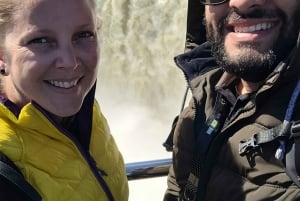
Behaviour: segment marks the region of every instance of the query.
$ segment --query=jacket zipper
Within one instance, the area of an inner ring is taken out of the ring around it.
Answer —
[[[55,122],[51,119],[47,113],[45,113],[41,107],[33,102],[32,104],[42,113],[43,113],[48,120],[65,136],[69,138],[74,144],[82,155],[85,160],[90,168],[92,172],[96,178],[101,187],[104,191],[109,201],[115,201],[111,191],[110,190],[108,185],[103,178],[101,174],[101,173],[105,171],[101,170],[98,170],[97,166],[96,168],[96,163],[92,157],[88,152],[84,150],[78,140],[71,135],[70,132],[62,128]]]

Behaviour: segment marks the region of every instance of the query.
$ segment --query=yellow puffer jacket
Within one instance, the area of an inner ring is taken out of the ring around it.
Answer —
[[[107,186],[115,201],[128,201],[128,187],[123,160],[121,155],[109,130],[105,117],[103,116],[97,103],[95,102],[93,108],[93,120],[92,129],[89,146],[89,153],[81,146],[75,138],[67,134],[68,132],[60,128],[50,121],[34,104],[30,103],[23,107],[19,114],[18,118],[6,107],[0,103],[0,150],[14,162],[22,172],[27,181],[39,192],[44,201],[99,201],[114,200],[108,198],[107,194],[104,190]]]

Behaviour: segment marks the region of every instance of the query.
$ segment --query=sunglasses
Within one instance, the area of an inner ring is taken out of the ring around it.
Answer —
[[[200,0],[201,3],[205,5],[218,5],[226,2],[230,0]]]

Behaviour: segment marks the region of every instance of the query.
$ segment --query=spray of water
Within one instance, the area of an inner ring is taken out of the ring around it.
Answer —
[[[186,29],[186,23],[187,1],[177,0],[102,0],[100,4],[99,11],[103,21],[101,33],[101,55],[97,91],[96,95],[109,122],[112,133],[115,137],[120,148],[124,155],[126,162],[162,158],[169,156],[161,145],[169,131],[173,117],[179,112],[186,84],[182,73],[175,65],[173,61],[174,56],[183,52]]]
[[[126,163],[171,157],[171,154],[165,151],[162,144],[169,132],[173,118],[180,110],[186,85],[183,75],[173,62],[173,57],[183,52],[184,48],[187,5],[187,1],[179,0],[99,0],[100,6],[99,11],[103,21],[101,33],[101,56],[96,97],[99,101],[103,111],[106,116],[112,132],[123,155]],[[163,195],[166,188],[166,177],[156,179],[150,179],[130,182],[130,201],[149,201],[162,200]]]

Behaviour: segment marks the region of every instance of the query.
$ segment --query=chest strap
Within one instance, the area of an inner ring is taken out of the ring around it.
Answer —
[[[239,146],[239,154],[242,156],[246,156],[251,159],[250,161],[254,159],[256,152],[260,150],[262,145],[273,141],[278,140],[279,146],[274,156],[285,163],[286,168],[286,172],[288,175],[299,188],[300,186],[300,180],[299,176],[300,172],[300,121],[292,121],[295,105],[298,99],[300,92],[300,80],[299,80],[294,90],[289,103],[283,123],[273,128],[259,132],[255,134],[249,139],[240,141]]]

